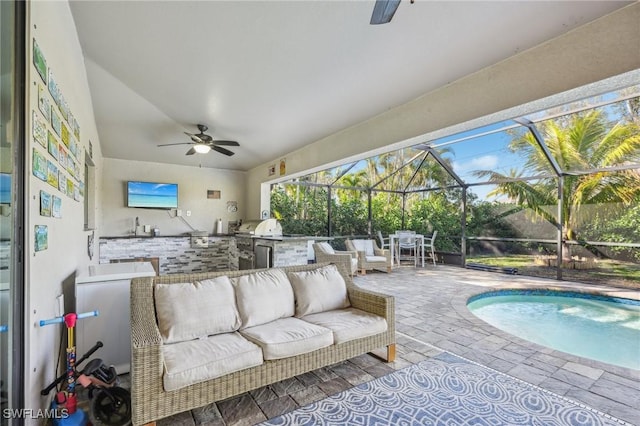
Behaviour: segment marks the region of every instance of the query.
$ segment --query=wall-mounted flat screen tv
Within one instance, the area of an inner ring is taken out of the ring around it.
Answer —
[[[161,183],[151,182],[129,181],[127,184],[127,207],[148,208],[169,209],[178,207],[178,185],[174,183]]]

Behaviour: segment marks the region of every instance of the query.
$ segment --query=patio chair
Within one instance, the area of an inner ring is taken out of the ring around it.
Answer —
[[[345,270],[352,276],[356,273],[358,266],[358,256],[356,251],[336,251],[328,242],[322,242],[318,243],[314,243],[313,248],[315,255],[316,263],[329,262],[337,264],[343,264]]]
[[[410,252],[405,258],[412,258],[414,262],[414,267],[417,266],[417,251],[419,243],[418,242],[415,231],[397,231],[396,233],[397,237],[396,250],[398,254],[398,266],[401,262],[403,250]]]
[[[435,240],[438,233],[437,229],[432,235],[431,238],[423,240],[422,248],[423,252],[430,252],[430,256],[432,260],[434,266],[436,266],[436,261],[434,247]]]
[[[380,243],[380,248],[384,250],[390,248],[389,242],[389,238],[384,238],[384,237],[381,231],[377,231],[378,239]]]
[[[358,269],[362,275],[365,275],[367,270],[379,270],[385,272],[391,272],[391,256],[389,251],[387,250],[380,249],[374,239],[369,239],[363,240],[357,239],[355,240],[346,240],[345,243],[347,250],[352,251],[356,251],[358,256]]]

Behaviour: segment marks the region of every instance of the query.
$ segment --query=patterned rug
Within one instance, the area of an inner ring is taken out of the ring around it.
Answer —
[[[387,375],[262,423],[262,425],[323,425],[327,426],[362,425],[375,426],[390,425],[476,426],[493,425],[586,425],[620,425],[625,423],[530,384],[447,353],[443,354]]]

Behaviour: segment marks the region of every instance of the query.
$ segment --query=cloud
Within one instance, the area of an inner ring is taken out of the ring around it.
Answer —
[[[485,155],[463,162],[458,162],[454,161],[453,167],[456,172],[460,174],[471,171],[484,170],[494,170],[499,163],[499,158],[494,155]]]

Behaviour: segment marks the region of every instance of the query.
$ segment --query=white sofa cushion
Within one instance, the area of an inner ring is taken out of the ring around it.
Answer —
[[[232,280],[236,290],[236,303],[242,322],[241,329],[267,323],[282,318],[294,316],[294,294],[287,275],[281,269],[269,269],[269,270],[249,274],[237,277]]]
[[[156,284],[154,290],[155,304],[159,330],[165,343],[172,343],[190,340],[209,335],[232,332],[238,329],[240,325],[240,317],[237,310],[233,286],[227,276],[223,276],[213,279],[209,279],[194,283]]]
[[[260,347],[248,341],[238,333],[234,332],[216,335],[205,338],[171,344],[166,344],[161,347],[164,363],[163,386],[166,391],[171,391],[251,367],[259,365],[263,363],[262,351]]]
[[[322,249],[325,253],[330,254],[335,254],[335,250],[333,248],[329,243],[325,242],[319,242],[318,244]]]
[[[386,262],[387,260],[388,259],[384,256],[365,256],[366,261],[369,262]]]
[[[279,319],[269,323],[253,327],[243,329],[240,332],[244,337],[258,345],[262,348],[263,354],[265,360],[271,360],[289,357],[310,352],[333,344],[333,335],[332,331],[326,328],[306,322],[292,317]]]
[[[308,315],[300,319],[332,330],[335,344],[347,342],[356,339],[370,336],[387,331],[387,321],[382,317],[353,308],[349,308]]]
[[[295,295],[295,317],[301,317],[309,314],[350,307],[350,303],[347,293],[346,284],[342,276],[335,265],[329,265],[309,271],[289,272],[288,276]]]
[[[352,240],[353,245],[356,249],[358,251],[363,251],[365,252],[365,256],[373,256],[374,254],[373,240]]]

